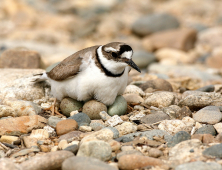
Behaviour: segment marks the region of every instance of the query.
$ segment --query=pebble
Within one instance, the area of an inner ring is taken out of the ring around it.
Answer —
[[[156,32],[167,30],[179,27],[180,24],[178,20],[173,16],[169,14],[165,13],[155,13],[153,14],[144,16],[135,21],[132,26],[132,31],[136,34],[140,36],[145,36],[153,33]]]
[[[0,139],[0,142],[9,143],[7,144],[17,145],[21,143],[21,141],[19,137],[14,136],[2,135]]]
[[[138,67],[141,68],[146,68],[150,63],[155,62],[156,58],[154,54],[152,53],[150,53],[145,51],[139,50],[141,51],[135,51],[133,55],[133,60]]]
[[[115,139],[119,137],[119,131],[114,127],[106,127],[103,129],[108,129],[112,131],[113,133],[113,138]]]
[[[33,69],[34,68],[40,68],[40,63],[41,57],[39,53],[35,51],[28,50],[16,49],[7,49],[9,50],[5,50],[1,55],[0,62],[0,68],[21,68],[25,69],[29,68]],[[21,59],[22,57],[22,61]]]
[[[62,119],[56,116],[50,116],[48,119],[48,125],[49,125],[54,128],[56,127],[57,123],[61,121]]]
[[[150,88],[158,90],[167,91],[172,92],[173,90],[172,85],[167,81],[163,79],[158,78],[158,79],[151,80],[147,81],[141,85],[140,84],[140,88],[144,91],[146,91],[146,89]]]
[[[106,161],[110,160],[111,156],[112,150],[111,146],[106,142],[102,141],[89,141],[81,144],[77,154],[77,156],[81,156],[90,157],[96,158],[103,161]]]
[[[222,123],[218,123],[214,125],[213,125],[217,132],[218,133],[222,133]]]
[[[81,112],[79,113],[78,113],[68,118],[68,119],[72,119],[76,121],[78,124],[80,126],[85,125],[83,126],[88,126],[91,122],[91,120],[87,114]]]
[[[83,133],[79,131],[72,131],[70,132],[60,136],[59,139],[59,140],[63,140],[64,139],[68,141],[72,140],[79,139],[81,134]]]
[[[22,169],[19,164],[14,163],[11,159],[7,158],[4,158],[0,159],[0,164],[1,170],[22,170]]]
[[[191,139],[191,135],[185,131],[180,131],[176,133],[167,144],[168,147],[173,147],[177,144],[181,142],[186,140],[190,140]]]
[[[39,145],[37,143],[38,139],[37,138],[33,138],[29,136],[24,136],[23,138],[24,146],[25,144],[26,148],[29,148],[35,146],[37,147]]]
[[[78,145],[74,144],[73,145],[69,145],[62,150],[64,150],[69,151],[75,154],[76,155],[78,151],[79,147]]]
[[[47,130],[42,129],[38,129],[36,130],[32,130],[30,137],[33,138],[37,138],[38,140],[47,139],[49,138],[49,134]]]
[[[149,151],[149,156],[152,157],[157,158],[163,156],[163,152],[160,150],[155,148],[151,148]]]
[[[78,129],[78,124],[75,120],[71,119],[65,119],[67,120],[63,120],[57,123],[56,128],[56,132],[58,136],[65,134],[74,130]]]
[[[140,95],[141,96],[145,96],[145,94],[143,90],[139,87],[135,85],[128,85],[125,90],[124,93],[125,94],[131,94],[131,93]]]
[[[0,118],[9,116],[16,117],[17,115],[17,114],[13,108],[9,106],[4,105],[0,105]]]
[[[128,104],[130,104],[135,103],[133,104],[138,103],[143,103],[144,101],[144,99],[138,95],[136,94],[124,94],[123,96]]]
[[[194,120],[201,123],[214,124],[215,124],[221,121],[222,117],[222,113],[221,113],[219,108],[216,106],[207,106],[198,111],[194,114],[193,115]]]
[[[195,133],[196,134],[210,134],[214,136],[216,135],[216,131],[213,125],[206,125],[198,129]]]
[[[103,111],[99,113],[100,116],[103,121],[106,121],[112,117],[106,113],[108,112]]]
[[[95,122],[91,122],[90,124],[90,128],[91,127],[93,131],[97,131],[100,130],[105,127],[104,123]]]
[[[33,115],[35,116],[24,116],[15,118],[11,118],[5,119],[0,120],[0,135],[13,135],[18,136],[22,134],[26,134],[32,131],[33,129],[42,128],[47,124],[47,120],[44,118],[38,115]]]
[[[150,93],[148,97],[145,100],[145,104],[150,105],[148,106],[162,107],[166,107],[171,105],[174,104],[175,98],[174,94],[171,92],[153,92],[155,93]]]
[[[107,113],[111,116],[117,115],[120,116],[126,114],[127,110],[127,103],[124,97],[122,96],[117,96],[114,103],[108,107],[108,111]]]
[[[119,124],[123,123],[123,120],[117,115],[112,116],[110,119],[107,120],[105,124],[108,126],[114,127],[115,126]]]
[[[117,125],[115,128],[119,131],[119,135],[120,137],[127,134],[136,132],[137,130],[137,126],[129,122],[125,122],[120,125]]]
[[[68,144],[67,140],[64,140],[64,139],[60,141],[58,145],[58,149],[63,150],[61,149],[65,149],[68,145]]]
[[[105,105],[102,103],[95,100],[91,100],[87,102],[83,105],[83,109],[82,112],[88,115],[90,119],[94,120],[95,119],[100,119],[100,117],[99,113],[102,111],[103,111],[107,112],[107,108],[106,105]]]
[[[195,124],[195,122],[192,118],[188,117],[185,117],[181,120],[163,120],[158,126],[158,127],[160,130],[164,130],[168,132],[173,135],[180,131],[185,131],[189,133],[190,133],[192,129]]]
[[[215,88],[215,86],[213,85],[208,85],[203,87],[202,87],[196,90],[196,91],[209,92],[214,92]]]
[[[214,145],[208,148],[203,151],[203,155],[207,157],[214,158],[222,158],[222,144],[216,144],[218,145]]]
[[[176,118],[181,119],[188,116],[191,117],[192,117],[192,113],[189,108],[190,107],[184,106],[178,111],[178,112],[176,116]]]
[[[116,157],[118,161],[122,156],[127,155],[138,155],[143,156],[142,152],[139,151],[134,149],[130,149],[132,150],[123,150],[123,151],[118,153]]]
[[[83,103],[74,99],[68,97],[63,99],[62,100],[60,106],[60,108],[62,112],[62,114],[63,114],[68,117],[69,117],[71,112],[77,110],[78,110],[83,107]]]
[[[75,169],[76,170],[116,170],[116,168],[112,166],[111,166],[104,162],[98,159],[97,159],[90,157],[84,157],[78,156],[76,157],[72,157],[65,160],[62,165],[62,170],[71,170]]]
[[[203,140],[202,138],[203,143],[207,144],[211,143],[215,143],[215,139],[214,136],[213,136],[210,134],[203,134]]]
[[[92,131],[92,127],[88,126],[80,126],[79,129],[79,131],[86,132],[91,132]]]
[[[159,49],[168,48],[180,50],[185,51],[187,51],[194,48],[194,45],[196,41],[197,33],[194,29],[186,28],[177,28],[179,29],[174,29],[162,32],[158,32],[144,38],[143,43],[144,48],[149,51],[154,51]],[[169,57],[172,59],[179,59],[178,57],[174,55],[172,56],[167,55],[164,57]],[[189,60],[189,57],[184,57],[180,59],[183,60]],[[156,57],[158,58],[157,54]]]
[[[27,154],[40,152],[40,149],[37,147],[33,146],[33,147],[26,149],[20,150],[20,151],[15,153],[10,156],[14,158],[21,156],[27,155]]]
[[[60,169],[62,166],[62,164],[67,158],[72,157],[75,155],[71,152],[67,151],[56,151],[54,152],[50,152],[43,155],[33,157],[28,160],[21,163],[20,166],[21,166],[23,170],[43,170],[56,169]]]
[[[141,118],[141,122],[145,124],[152,124],[163,120],[170,119],[170,117],[168,115],[161,111],[151,111],[151,114],[149,114]]]
[[[47,125],[46,127],[45,125],[43,129],[47,131],[49,135],[49,137],[55,137],[56,135],[55,129]]]
[[[175,170],[198,170],[196,169],[202,170],[200,169],[205,170],[221,170],[222,166],[221,168],[221,165],[215,162],[209,162],[195,161],[197,162],[193,162],[182,164],[176,167]]]
[[[165,164],[159,159],[153,158],[147,156],[135,155],[125,155],[121,157],[120,158],[118,162],[118,167],[121,169],[137,169],[142,168],[148,166],[161,166]]]
[[[107,142],[110,146],[112,150],[112,152],[114,152],[120,150],[121,146],[121,143],[111,139],[112,140],[107,141]]]
[[[138,114],[130,116],[129,119],[129,120],[133,121],[134,120],[140,120],[144,117],[146,116],[143,112],[139,112]]]

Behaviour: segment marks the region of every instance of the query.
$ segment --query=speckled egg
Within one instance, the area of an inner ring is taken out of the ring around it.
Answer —
[[[127,103],[124,97],[120,96],[117,96],[114,103],[108,107],[108,114],[111,116],[115,115],[119,115],[120,116],[125,114],[127,110]]]

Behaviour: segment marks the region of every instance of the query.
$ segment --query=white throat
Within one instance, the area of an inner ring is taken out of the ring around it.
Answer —
[[[127,65],[126,63],[121,62],[117,62],[113,60],[109,60],[103,55],[102,50],[102,46],[100,46],[97,50],[98,56],[102,65],[109,71],[114,74],[118,74],[122,73]]]

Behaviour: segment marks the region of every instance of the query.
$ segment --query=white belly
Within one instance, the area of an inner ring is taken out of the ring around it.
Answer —
[[[122,94],[124,91],[127,85],[129,68],[128,65],[125,69],[124,74],[120,77],[108,77],[103,73],[101,71],[98,67],[97,68],[93,62],[92,64],[87,67],[84,71],[82,71],[76,76],[72,78],[62,81],[55,81],[51,79],[50,78],[51,84],[51,91],[54,97],[55,97],[60,100],[61,100],[65,97],[70,97],[79,101],[85,101],[91,99],[95,99],[107,105],[111,105],[115,100],[116,96]]]

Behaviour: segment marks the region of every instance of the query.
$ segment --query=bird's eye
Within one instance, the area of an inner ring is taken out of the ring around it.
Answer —
[[[117,58],[117,53],[111,52],[113,53],[111,53],[114,58]]]

